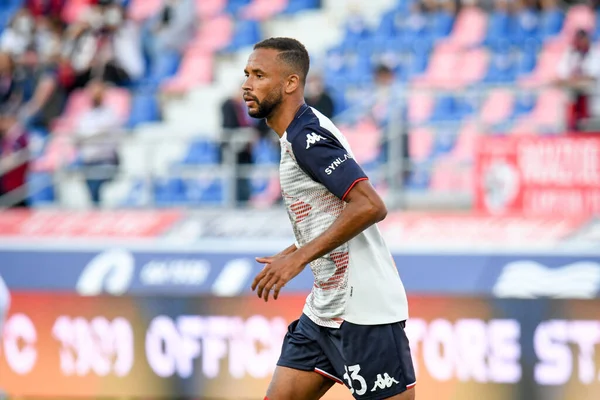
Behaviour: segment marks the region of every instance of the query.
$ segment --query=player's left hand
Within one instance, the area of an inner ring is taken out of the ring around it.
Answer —
[[[255,278],[251,286],[253,291],[256,290],[259,298],[264,298],[265,302],[268,301],[270,291],[273,289],[273,297],[275,300],[278,298],[280,290],[293,278],[299,274],[304,269],[305,264],[297,261],[297,258],[292,255],[278,255],[267,257],[260,257],[256,258],[257,262],[265,264],[264,268]]]

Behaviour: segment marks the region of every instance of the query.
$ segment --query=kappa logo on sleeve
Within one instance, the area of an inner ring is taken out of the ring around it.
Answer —
[[[322,136],[320,135],[313,132],[314,133],[307,134],[306,137],[307,138],[306,143],[306,149],[308,149],[313,145],[318,142],[322,140],[327,140]]]

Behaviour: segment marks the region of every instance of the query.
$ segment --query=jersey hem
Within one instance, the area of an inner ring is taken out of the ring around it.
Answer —
[[[346,197],[354,186],[359,182],[361,181],[368,180],[368,178],[366,177],[362,177],[355,180],[346,191],[342,197],[341,196],[341,200],[345,200]]]

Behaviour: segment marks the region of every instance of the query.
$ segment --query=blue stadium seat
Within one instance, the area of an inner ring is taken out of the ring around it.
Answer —
[[[506,38],[509,34],[512,21],[508,13],[504,12],[495,11],[490,14],[486,36],[484,41],[484,45],[490,45],[491,42],[499,38]]]
[[[511,118],[516,118],[522,115],[527,114],[531,112],[535,106],[537,101],[536,97],[533,93],[529,92],[519,92],[516,96],[515,103],[513,111]]]
[[[130,207],[128,208],[144,206],[145,204],[146,196],[148,188],[147,183],[144,179],[134,179],[129,190],[129,192],[125,198],[118,204],[122,207]]]
[[[137,93],[133,95],[132,99],[130,115],[126,127],[133,128],[141,123],[160,120],[160,114],[158,104],[154,93],[141,93]]]
[[[513,82],[515,79],[515,65],[514,58],[508,48],[496,51],[491,54],[490,65],[484,80],[485,83],[504,83]]]
[[[228,0],[225,10],[227,13],[236,14],[244,7],[251,3],[251,0]]]
[[[435,122],[439,122],[450,121],[454,120],[457,116],[456,102],[455,98],[451,95],[440,95],[436,100],[433,112],[430,118],[430,121]]]
[[[53,183],[53,178],[50,173],[38,172],[30,172],[27,177],[28,191],[28,201],[29,205],[34,206],[47,205],[53,203],[55,200],[55,195]]]
[[[175,75],[179,67],[181,59],[181,55],[176,52],[166,52],[158,55],[152,62],[152,66],[147,77],[143,83],[152,87]]]
[[[186,165],[209,165],[218,164],[220,160],[220,150],[218,144],[212,141],[204,139],[200,139],[191,144],[188,151],[181,164]]]
[[[514,43],[519,44],[528,38],[532,38],[537,36],[540,23],[540,18],[539,13],[533,10],[524,10],[512,17],[512,25],[509,36]]]
[[[413,168],[409,175],[407,180],[405,183],[405,187],[408,189],[423,191],[427,190],[429,188],[431,181],[431,164],[428,162],[421,163],[413,163]]]
[[[537,54],[532,51],[521,51],[518,58],[517,62],[516,73],[517,76],[526,75],[532,72],[536,66],[537,60]]]
[[[390,10],[383,15],[378,26],[377,27],[374,32],[374,35],[389,38],[396,37],[399,33],[396,23],[396,19],[398,14],[396,10]]]
[[[185,201],[185,185],[182,179],[178,178],[172,178],[170,179],[156,179],[154,182],[154,201],[157,206],[170,206],[180,204]]]
[[[440,11],[432,14],[429,18],[429,36],[435,39],[446,37],[451,33],[454,23],[455,19],[454,15],[444,11]]]
[[[542,40],[549,37],[553,37],[557,35],[561,32],[563,26],[564,20],[564,12],[559,9],[555,9],[542,13],[540,24],[538,32],[538,37]]]
[[[311,9],[315,9],[319,8],[320,4],[320,0],[288,0],[288,4],[282,13],[285,14],[294,14],[301,11]]]
[[[250,20],[236,20],[233,36],[231,42],[226,48],[221,51],[223,53],[229,53],[234,52],[244,47],[253,45],[262,39],[262,35],[260,25],[258,21]]]
[[[217,179],[188,179],[183,182],[184,186],[184,201],[189,204],[208,205],[216,205],[221,204],[224,200],[224,187],[221,180]]]
[[[446,154],[453,150],[456,144],[458,134],[456,129],[449,129],[444,128],[440,129],[437,129],[435,133],[431,157],[435,157],[441,155]]]

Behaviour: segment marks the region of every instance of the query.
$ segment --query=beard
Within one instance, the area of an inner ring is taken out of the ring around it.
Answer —
[[[268,118],[273,112],[275,108],[281,104],[282,100],[281,87],[276,87],[260,102],[257,97],[251,96],[255,102],[257,106],[257,110],[248,110],[248,114],[252,117],[257,119],[261,119]]]

